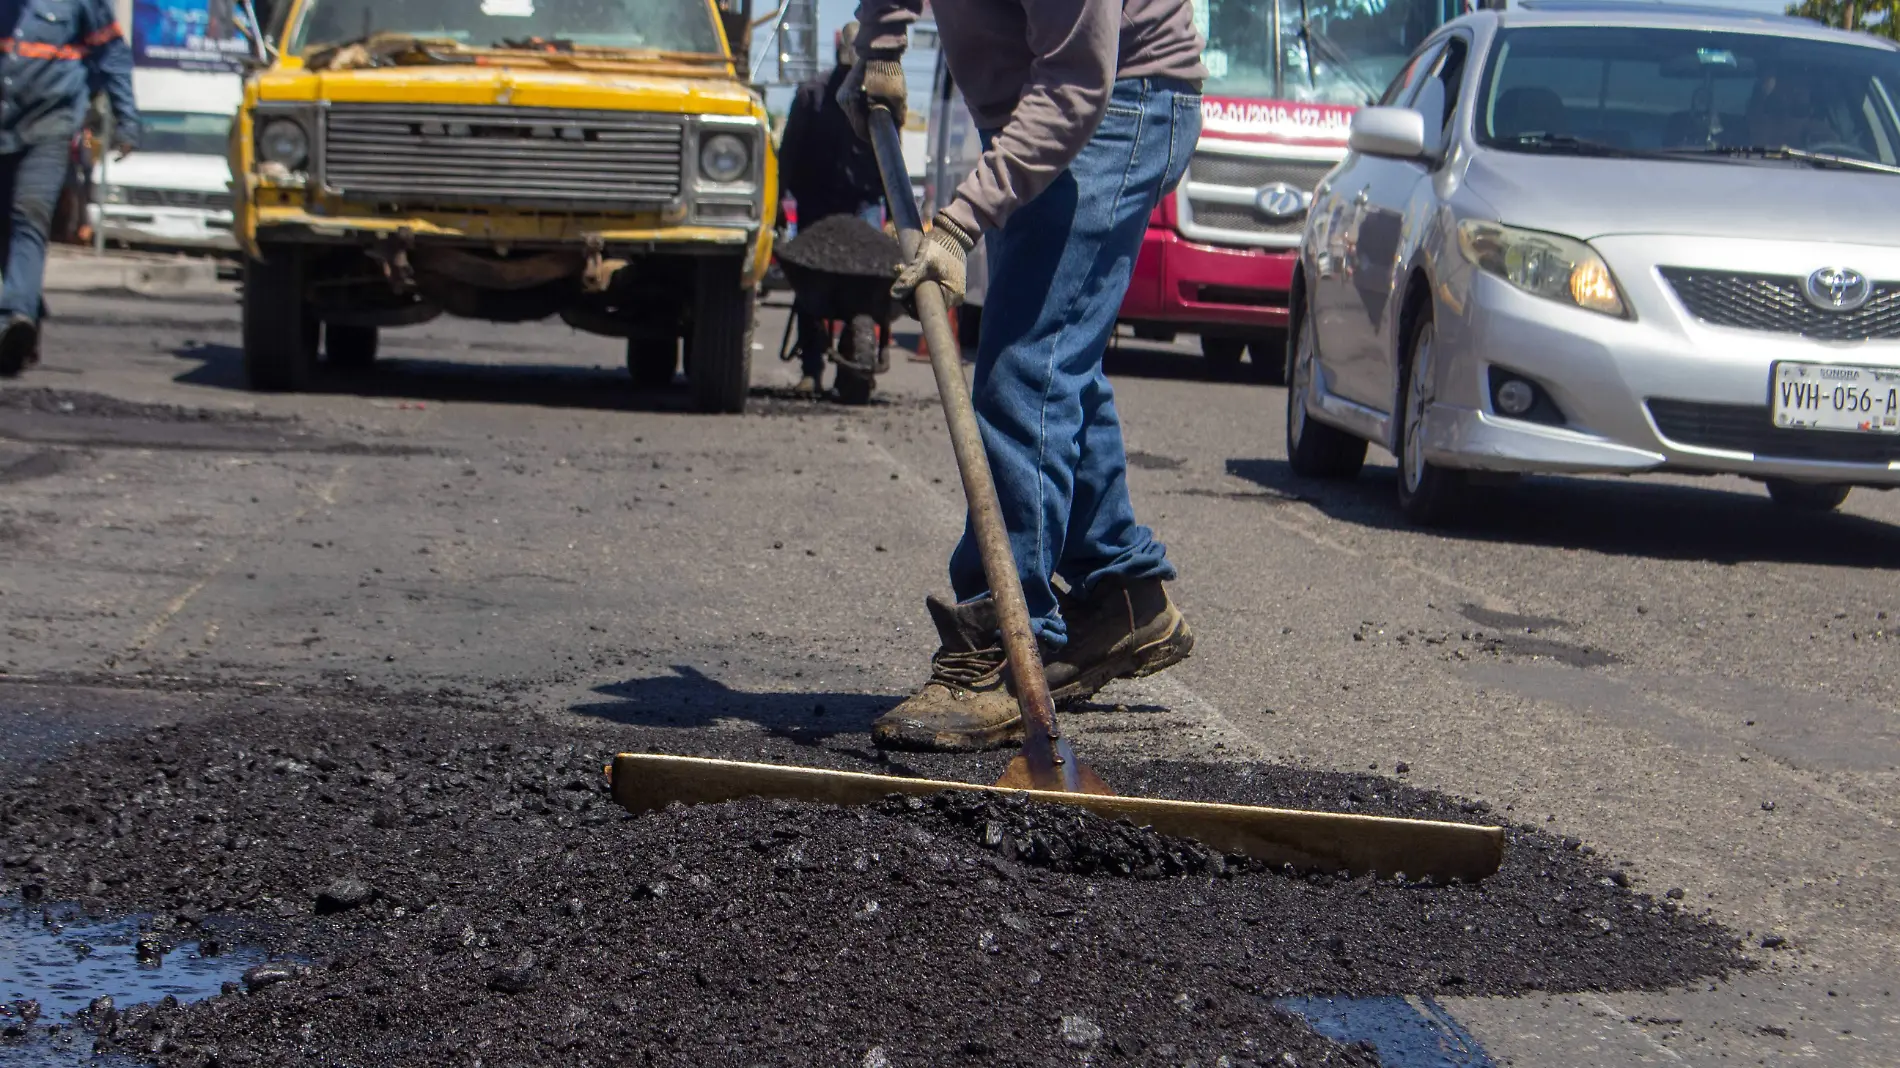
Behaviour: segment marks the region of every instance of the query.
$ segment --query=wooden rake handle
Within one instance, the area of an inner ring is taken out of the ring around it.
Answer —
[[[995,605],[1013,689],[1025,724],[1024,756],[1033,783],[1040,789],[1063,790],[1063,773],[1053,745],[1058,736],[1053,704],[1016,564],[1010,548],[991,471],[963,373],[960,344],[950,326],[945,299],[938,283],[927,281],[917,287],[913,300],[923,331],[961,477],[971,523]],[[911,192],[900,136],[889,109],[874,105],[869,112],[869,127],[887,201],[905,259],[913,257],[924,238],[919,210]]]

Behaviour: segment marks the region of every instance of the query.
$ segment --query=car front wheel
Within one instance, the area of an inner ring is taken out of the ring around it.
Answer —
[[[1435,328],[1428,314],[1414,328],[1404,367],[1402,419],[1398,453],[1398,496],[1401,509],[1410,520],[1427,526],[1445,523],[1465,507],[1469,486],[1465,472],[1428,463],[1424,455],[1426,418],[1435,396],[1436,365],[1434,348]]]
[[[1283,361],[1286,382],[1286,443],[1290,467],[1296,474],[1307,477],[1344,480],[1354,478],[1363,467],[1368,442],[1312,418],[1306,408],[1314,386],[1316,351],[1313,318],[1309,311],[1302,319],[1300,329]]]
[[[1773,503],[1780,508],[1794,512],[1816,514],[1833,512],[1843,504],[1852,490],[1848,485],[1832,483],[1812,483],[1778,479],[1766,480],[1766,489]]]

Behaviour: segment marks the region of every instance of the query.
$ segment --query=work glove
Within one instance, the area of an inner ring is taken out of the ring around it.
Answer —
[[[893,297],[915,312],[913,297],[917,286],[926,281],[934,281],[941,287],[947,307],[961,305],[965,297],[967,256],[976,241],[960,226],[941,211],[934,218],[932,228],[919,243],[916,254],[899,269],[892,290]]]
[[[869,109],[876,104],[888,107],[899,130],[903,128],[907,112],[907,94],[906,81],[900,62],[894,59],[873,59],[862,59],[854,64],[838,92],[836,99],[854,130],[862,140],[870,141],[868,122]]]

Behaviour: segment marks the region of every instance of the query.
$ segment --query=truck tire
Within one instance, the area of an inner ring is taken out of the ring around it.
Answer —
[[[328,324],[324,325],[323,346],[327,362],[338,370],[357,372],[365,371],[372,367],[378,355],[379,343],[379,330],[374,326]]]
[[[754,300],[752,289],[742,284],[744,261],[739,258],[718,257],[700,260],[697,266],[690,362],[688,370],[694,406],[699,412],[735,414],[744,411],[749,390]]]
[[[316,321],[303,299],[303,258],[300,250],[289,246],[265,246],[263,260],[245,260],[241,306],[243,362],[248,385],[252,390],[275,392],[300,391],[309,388],[316,362]]]
[[[627,340],[627,366],[636,388],[645,391],[665,389],[672,384],[679,362],[679,342],[677,338],[633,337]]]

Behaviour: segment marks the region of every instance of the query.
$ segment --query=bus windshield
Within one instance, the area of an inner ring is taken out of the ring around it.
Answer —
[[[1375,100],[1417,46],[1442,23],[1460,13],[1458,0],[1304,0],[1193,0],[1194,21],[1208,43],[1202,58],[1210,76],[1204,90],[1210,96],[1285,100],[1303,103],[1362,105]]]

